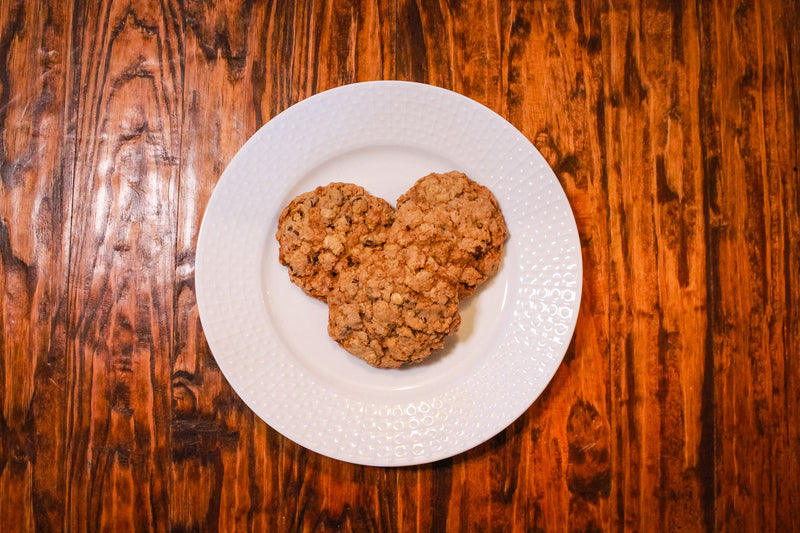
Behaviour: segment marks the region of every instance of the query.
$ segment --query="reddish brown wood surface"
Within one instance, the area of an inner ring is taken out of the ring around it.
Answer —
[[[11,0],[0,4],[0,531],[674,531],[792,531],[800,529],[800,9],[792,1],[608,2],[591,0],[523,2],[328,1],[311,3],[177,0],[161,2]],[[194,251],[203,211],[223,169],[250,134],[289,105],[328,88],[375,79],[416,80],[452,89],[477,100],[507,118],[540,149],[563,185],[577,220],[584,260],[584,290],[577,329],[563,364],[541,398],[506,431],[471,451],[433,464],[395,469],[356,466],[317,455],[287,440],[256,417],[228,386],[205,342],[194,295]]]

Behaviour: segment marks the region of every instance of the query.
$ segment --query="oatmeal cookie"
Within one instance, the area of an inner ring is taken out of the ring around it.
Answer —
[[[362,187],[345,183],[332,183],[296,197],[282,212],[279,219],[276,237],[280,245],[279,254],[280,263],[288,267],[290,279],[307,294],[325,302],[335,279],[343,270],[353,268],[361,262],[364,256],[381,247],[386,242],[388,230],[394,219],[393,209],[389,203],[366,192]]]
[[[328,294],[329,316],[328,332],[344,349],[376,368],[394,368],[406,363],[418,362],[429,356],[432,351],[443,347],[446,337],[457,330],[461,321],[458,309],[458,287],[440,274],[438,266],[416,245],[401,247],[388,242],[383,249],[376,252],[358,267],[344,271],[338,278],[334,289]]]
[[[443,174],[432,173],[420,179],[398,199],[394,223],[388,237],[389,241],[404,247],[414,242],[441,267],[447,277],[458,284],[460,299],[472,294],[478,285],[497,272],[501,260],[504,243],[508,236],[508,231],[497,200],[489,189],[474,182],[462,173],[454,171]]]

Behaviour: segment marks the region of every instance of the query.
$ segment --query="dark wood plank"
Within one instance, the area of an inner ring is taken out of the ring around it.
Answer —
[[[610,231],[611,361],[613,448],[614,473],[612,491],[614,529],[699,530],[712,525],[713,502],[707,498],[713,489],[713,446],[704,436],[702,416],[710,416],[710,397],[702,395],[704,380],[711,371],[706,359],[705,235],[702,222],[704,197],[696,82],[700,66],[697,39],[697,17],[693,3],[664,3],[651,7],[623,1],[608,17],[603,37],[608,75],[605,84],[606,155]]]
[[[292,44],[292,103],[327,89],[359,81],[367,81],[394,78],[394,29],[395,23],[394,4],[385,0],[366,0],[362,2],[352,2],[340,0],[329,0],[324,2],[305,3],[297,6],[294,18],[294,40]]]
[[[71,5],[50,2],[4,2],[0,10],[0,395],[0,514],[3,526],[10,531],[59,531],[64,520],[63,487],[65,388],[65,344],[67,264],[74,139],[68,135],[68,120],[64,110],[69,91],[67,82]]]
[[[293,8],[288,4],[273,2],[268,5],[234,1],[213,5],[201,2],[186,3],[185,79],[176,266],[177,294],[174,359],[172,365],[173,410],[172,414],[171,529],[175,531],[206,530],[235,531],[271,531],[280,509],[271,494],[278,477],[277,457],[283,439],[255,416],[234,393],[219,370],[203,336],[194,293],[194,253],[203,213],[214,187],[228,162],[257,128],[287,106],[292,64]]]
[[[501,9],[502,3],[489,1],[479,2],[449,3],[419,2],[407,0],[398,3],[396,74],[398,79],[427,83],[462,93],[497,111],[501,105],[501,78],[500,65],[502,49]]]
[[[154,2],[78,2],[75,8],[73,46],[77,140],[70,276],[67,360],[69,400],[66,428],[67,528],[73,530],[165,530],[169,527],[170,357],[172,338],[176,232],[175,204],[180,151],[181,83],[181,18],[178,4]]]
[[[800,473],[798,469],[798,410],[800,371],[796,362],[798,350],[798,216],[798,166],[800,157],[797,30],[800,20],[796,3],[719,2],[700,4],[702,65],[700,92],[705,140],[703,157],[706,176],[710,313],[716,379],[714,383],[716,445],[716,528],[722,530],[779,531],[797,529],[800,519]]]

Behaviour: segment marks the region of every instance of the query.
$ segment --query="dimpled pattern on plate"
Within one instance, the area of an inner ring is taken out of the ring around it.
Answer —
[[[196,291],[204,333],[223,373],[242,399],[268,424],[295,442],[328,456],[355,463],[392,466],[423,463],[455,455],[489,439],[519,417],[541,393],[557,369],[572,337],[580,300],[582,271],[579,240],[572,212],[555,175],[532,144],[510,124],[484,106],[455,93],[430,86],[406,82],[369,82],[337,88],[302,101],[271,120],[246,143],[224,172],[207,207],[199,236],[196,263]],[[260,270],[266,242],[275,234],[265,214],[278,213],[286,196],[299,177],[338,154],[365,146],[396,145],[435,150],[447,159],[463,163],[472,178],[491,189],[501,204],[510,232],[503,269],[510,269],[504,323],[476,371],[433,394],[405,402],[377,401],[336,387],[300,364],[283,343],[266,310]]]

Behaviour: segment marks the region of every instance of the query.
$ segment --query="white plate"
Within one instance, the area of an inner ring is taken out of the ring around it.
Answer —
[[[239,395],[265,422],[293,441],[327,456],[359,464],[394,466],[424,463],[455,455],[488,440],[520,416],[542,392],[560,364],[575,328],[581,291],[582,269],[578,233],[568,201],[552,170],[531,143],[503,118],[473,100],[443,89],[416,83],[390,81],[353,84],[323,92],[287,109],[255,133],[231,161],[215,189],[202,222],[196,256],[196,292],[204,333],[222,372]],[[354,182],[392,203],[419,178],[433,171],[460,170],[492,190],[501,205],[511,234],[500,272],[461,305],[462,326],[443,351],[419,366],[394,370],[374,369],[346,352],[327,336],[327,308],[290,283],[286,269],[279,264],[275,233],[281,208],[298,194],[333,181]]]

